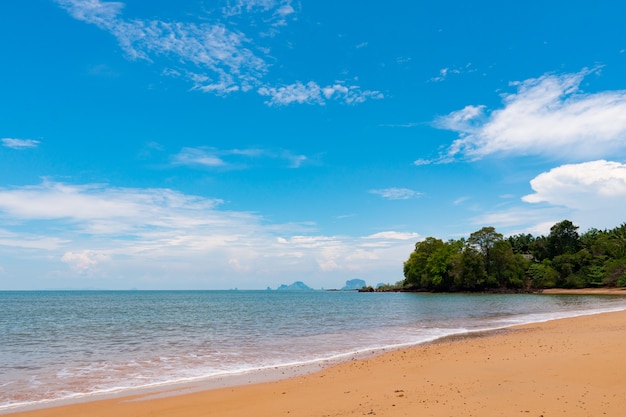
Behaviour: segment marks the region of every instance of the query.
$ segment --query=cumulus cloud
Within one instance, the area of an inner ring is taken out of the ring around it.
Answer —
[[[585,69],[577,73],[556,75],[550,74],[512,84],[518,91],[503,96],[503,108],[490,111],[485,105],[469,105],[435,121],[437,127],[458,132],[460,136],[436,162],[448,162],[460,157],[475,160],[494,154],[517,155],[539,155],[557,159],[582,160],[613,155],[617,152],[623,153],[626,143],[626,91],[604,91],[596,93],[584,93],[579,85],[585,77],[598,71]],[[422,165],[426,160],[418,160]]]
[[[158,58],[167,62],[162,74],[173,77],[182,77],[193,85],[190,89],[223,96],[236,92],[256,91],[263,96],[269,96],[268,105],[285,105],[293,103],[322,104],[331,99],[349,104],[360,103],[368,99],[383,98],[382,92],[362,90],[357,86],[346,86],[339,82],[323,88],[313,81],[304,84],[297,82],[290,85],[276,87],[264,80],[270,69],[268,60],[272,60],[269,49],[256,44],[250,35],[238,28],[258,29],[265,26],[270,29],[260,34],[275,36],[278,27],[287,25],[287,19],[297,13],[290,0],[240,0],[230,1],[221,10],[222,20],[219,16],[212,22],[194,23],[154,19],[148,20],[125,18],[124,13],[124,3],[98,0],[55,0],[57,4],[78,20],[94,25],[112,34],[130,59],[154,63]],[[237,24],[229,20],[243,14],[261,16],[257,21],[248,19]]]
[[[369,191],[370,193],[379,195],[383,198],[389,200],[406,200],[421,197],[422,193],[409,189],[405,188],[401,188],[391,187],[393,188],[379,189],[374,189]]]
[[[512,234],[519,233],[548,234],[551,226],[564,219],[569,219],[581,227],[582,231],[592,228],[612,228],[624,223],[624,208],[626,204],[626,164],[612,161],[597,160],[583,163],[561,165],[538,175],[530,181],[533,193],[523,196],[521,200],[527,204],[484,213],[472,219],[472,223],[478,225],[488,225],[510,229]]]
[[[106,253],[90,250],[85,250],[78,252],[73,252],[69,251],[64,254],[61,259],[64,263],[68,264],[72,269],[80,274],[85,274],[90,272],[101,263],[110,260],[110,256]]]
[[[583,163],[563,165],[541,174],[534,178],[530,183],[534,193],[523,197],[523,201],[530,203],[539,203],[544,202],[553,205],[560,205],[577,209],[595,209],[603,207],[609,209],[616,206],[622,209],[626,203],[626,165],[616,162],[601,160]]]
[[[41,141],[30,139],[4,138],[2,138],[1,141],[3,146],[8,148],[20,150],[24,149],[33,148],[37,147]]]

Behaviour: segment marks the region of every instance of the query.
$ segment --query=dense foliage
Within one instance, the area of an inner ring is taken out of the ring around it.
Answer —
[[[404,264],[404,275],[403,288],[410,290],[443,291],[531,290],[547,288],[574,288],[608,286],[626,286],[626,223],[611,230],[592,229],[580,235],[577,227],[568,219],[554,225],[548,236],[535,237],[530,234],[520,234],[505,238],[492,227],[485,227],[473,233],[466,239],[444,241],[431,237],[417,243],[409,258]]]

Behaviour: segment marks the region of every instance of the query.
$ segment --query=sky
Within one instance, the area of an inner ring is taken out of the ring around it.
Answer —
[[[522,233],[547,236],[553,224],[568,218],[583,231],[617,227],[626,221],[626,35],[623,26],[626,3],[611,1],[432,1],[340,2],[324,0],[25,0],[0,3],[0,290],[63,289],[263,289],[302,280],[312,288],[339,288],[356,277],[372,285],[403,280],[402,267],[416,243],[428,236],[456,240],[489,225],[506,236]]]

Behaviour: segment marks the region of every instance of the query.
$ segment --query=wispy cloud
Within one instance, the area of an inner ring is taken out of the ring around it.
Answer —
[[[195,147],[197,148],[186,147],[172,157],[172,163],[175,165],[182,165],[192,167],[236,169],[244,169],[268,163],[274,163],[279,160],[285,168],[298,168],[309,159],[305,156],[296,154],[286,150],[271,150],[259,148],[221,150],[209,147]]]
[[[209,150],[196,148],[183,148],[180,152],[173,157],[173,163],[176,165],[198,166],[211,167],[219,167],[227,165],[223,160]]]
[[[449,67],[441,68],[438,75],[429,79],[430,82],[441,82],[446,80],[449,76],[454,75],[459,75],[465,73],[472,73],[477,71],[477,69],[473,68],[471,63],[469,63],[463,67]]]
[[[386,232],[381,232],[364,237],[364,239],[374,239],[407,240],[416,240],[419,238],[419,234],[415,233],[400,232],[392,231],[384,231]]]
[[[412,128],[421,125],[421,123],[413,122],[408,122],[408,123],[388,124],[380,124],[377,126],[381,127],[400,128]]]
[[[520,82],[512,83],[517,89],[517,93],[503,95],[504,107],[490,112],[485,105],[469,105],[435,121],[437,127],[458,132],[460,137],[441,156],[430,161],[422,159],[415,164],[431,162],[449,162],[459,158],[474,160],[493,154],[514,155],[539,155],[555,159],[583,160],[591,158],[613,156],[617,153],[624,154],[626,131],[626,91],[619,90],[594,93],[584,93],[579,86],[586,76],[599,71],[586,69],[577,73],[557,75],[550,74]]]
[[[422,193],[410,189],[404,188],[399,188],[391,187],[393,188],[379,189],[375,189],[368,191],[373,194],[379,195],[383,198],[389,200],[406,200],[421,197]]]
[[[459,205],[466,202],[467,201],[471,200],[471,197],[467,196],[461,196],[453,201],[454,206],[455,205]]]
[[[31,139],[26,139],[6,138],[2,138],[1,141],[3,146],[8,148],[20,150],[37,147],[40,143],[40,141]]]
[[[279,27],[287,24],[287,19],[297,15],[291,0],[239,0],[229,1],[226,6],[213,12],[222,14],[211,23],[204,22],[200,23],[171,21],[155,19],[149,20],[124,18],[124,3],[95,0],[54,0],[74,18],[96,26],[112,34],[128,57],[133,60],[142,60],[152,63],[165,59],[166,65],[161,74],[174,77],[182,77],[192,84],[191,89],[223,96],[236,92],[257,91],[260,95],[271,97],[266,103],[270,105],[285,105],[293,103],[322,104],[331,100],[352,104],[383,97],[382,92],[362,90],[357,86],[347,86],[340,82],[321,88],[314,80],[304,84],[299,82],[282,86],[273,86],[264,79],[271,67],[268,63],[270,50],[256,44],[250,35],[243,32],[240,27],[257,30],[261,27],[268,28],[261,34],[275,36]],[[249,19],[238,24],[230,24],[229,20],[243,14],[261,17],[251,25]]]
[[[287,24],[286,20],[288,16],[292,15],[296,12],[292,4],[292,0],[235,0],[233,1],[228,1],[223,10],[225,16],[234,16],[246,13],[264,13],[270,16],[264,19],[269,22],[272,26],[283,26]]]

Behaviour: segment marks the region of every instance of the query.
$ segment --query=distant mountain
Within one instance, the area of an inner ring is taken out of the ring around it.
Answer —
[[[276,289],[280,291],[285,290],[292,290],[290,291],[297,290],[312,290],[314,289],[308,286],[304,283],[300,281],[297,281],[289,285],[282,284]]]
[[[366,286],[366,282],[364,280],[360,279],[351,279],[353,280],[348,280],[346,281],[346,285],[340,290],[344,291],[349,291],[358,290]]]

